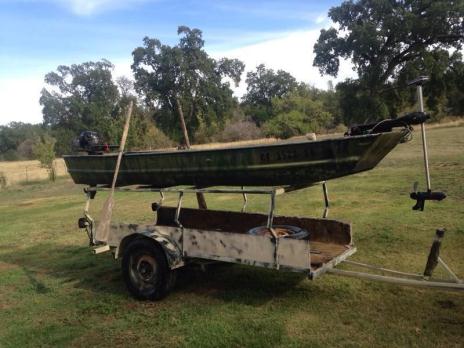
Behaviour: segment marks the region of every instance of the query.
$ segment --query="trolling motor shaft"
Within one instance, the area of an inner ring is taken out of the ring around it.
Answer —
[[[417,192],[417,182],[414,186],[414,191],[410,195],[411,199],[417,200],[415,204],[412,209],[417,210],[423,211],[425,206],[425,200],[431,200],[440,201],[446,198],[446,194],[440,191],[432,192],[431,185],[429,164],[425,126],[425,122],[420,122],[421,129],[421,133],[423,154],[425,173],[426,178],[427,192]],[[409,82],[407,86],[416,86],[417,90],[417,94],[419,105],[419,113],[424,114],[423,96],[422,89],[422,85],[430,79],[426,76],[421,76],[416,79]]]

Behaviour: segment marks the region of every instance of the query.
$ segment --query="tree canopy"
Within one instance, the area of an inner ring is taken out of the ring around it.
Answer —
[[[350,99],[356,107],[349,109],[342,107],[348,120],[353,120],[352,114],[363,120],[374,115],[380,118],[394,114],[398,109],[402,100],[393,94],[382,94],[397,82],[405,82],[399,77],[409,75],[405,72],[414,64],[416,73],[430,74],[425,60],[436,50],[460,50],[464,39],[464,2],[444,0],[358,0],[356,1],[344,1],[341,5],[330,9],[329,16],[337,26],[321,31],[318,41],[314,46],[315,56],[313,65],[318,67],[322,74],[337,76],[341,59],[350,59],[359,77],[356,81],[345,81],[337,87],[343,100]],[[387,97],[394,97],[386,102]]]
[[[323,29],[317,42],[314,47],[315,54],[314,65],[320,68],[321,73],[337,76],[340,58],[351,59],[360,78],[366,82],[369,87],[376,88],[382,85],[391,77],[395,77],[407,63],[423,56],[428,50],[440,47],[460,49],[464,38],[464,24],[463,20],[464,6],[464,1],[434,0],[380,0],[374,1],[367,0],[345,1],[340,6],[331,8],[328,15],[339,28]]]
[[[112,74],[113,66],[109,61],[104,60],[97,62],[88,62],[66,66],[59,66],[55,72],[48,73],[44,78],[49,87],[43,89],[40,102],[43,107],[44,126],[50,129],[52,136],[57,139],[55,149],[58,155],[71,152],[72,139],[85,130],[92,130],[98,132],[105,142],[118,143],[121,136],[124,120],[122,112],[131,99],[134,103],[133,115],[129,132],[127,147],[132,148],[153,148],[170,146],[171,142],[162,132],[158,130],[150,116],[150,111],[137,104],[136,98],[133,94],[133,84],[131,80],[125,77],[120,77],[114,82]]]
[[[302,85],[299,90],[291,93],[282,98],[273,98],[272,102],[275,115],[268,121],[263,126],[265,134],[269,136],[275,136],[281,138],[288,138],[294,136],[303,135],[310,132],[319,132],[323,129],[327,129],[332,125],[333,117],[324,107],[322,100],[314,98],[313,91],[310,87]]]
[[[212,128],[223,123],[228,113],[235,103],[229,82],[225,82],[224,78],[230,78],[234,83],[238,84],[245,65],[238,60],[225,58],[218,60],[211,58],[203,48],[204,43],[200,29],[191,29],[185,26],[180,26],[177,31],[180,36],[179,44],[172,46],[163,44],[157,39],[145,37],[143,41],[144,45],[134,50],[132,68],[135,78],[135,88],[144,97],[146,104],[156,109],[155,118],[160,127],[178,140],[182,139],[189,146],[189,136],[194,134],[203,123]]]
[[[247,91],[243,98],[243,103],[247,110],[246,111],[256,123],[260,124],[268,120],[274,112],[272,109],[272,100],[275,98],[281,98],[296,90],[298,84],[296,80],[292,75],[285,71],[279,69],[276,73],[273,69],[267,69],[264,64],[261,64],[253,71],[248,72],[246,80],[247,87]]]
[[[119,113],[119,91],[112,79],[112,72],[113,66],[107,59],[97,62],[87,62],[80,64],[74,64],[70,66],[59,66],[55,72],[48,73],[44,78],[49,87],[42,90],[40,101],[43,108],[44,125],[52,128],[57,141],[57,148],[59,153],[69,152],[72,138],[79,134],[82,130],[91,129],[97,131],[107,138],[111,138],[111,131],[113,124]]]

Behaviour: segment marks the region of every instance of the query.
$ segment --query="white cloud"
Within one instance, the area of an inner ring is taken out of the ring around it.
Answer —
[[[0,124],[4,125],[12,121],[30,123],[42,123],[41,105],[39,104],[40,92],[43,86],[43,75],[38,75],[36,76],[9,78],[0,78],[0,103],[1,107],[0,116]]]
[[[314,56],[313,47],[319,35],[319,30],[305,30],[275,35],[278,38],[229,50],[206,48],[213,57],[221,57],[238,58],[246,64],[246,70],[241,83],[234,91],[236,96],[240,97],[246,92],[245,77],[246,72],[255,69],[257,65],[262,63],[275,70],[282,69],[292,74],[297,80],[302,81],[322,89],[326,89],[330,79],[334,84],[349,77],[356,77],[356,73],[352,69],[351,63],[345,61],[341,61],[338,79],[326,76],[321,77],[318,69],[312,66]],[[40,91],[44,87],[43,78],[45,73],[54,69],[49,66],[25,76],[20,76],[0,78],[0,104],[2,108],[0,115],[0,124],[5,124],[12,121],[18,121],[36,123],[42,122],[41,107],[39,103]],[[115,66],[113,73],[115,79],[120,76],[125,76],[133,78],[130,66],[132,62],[130,56],[118,59],[110,59]]]
[[[320,15],[316,17],[315,22],[317,24],[321,24],[329,21],[329,19],[326,13],[324,13],[320,14]]]
[[[128,78],[133,79],[133,76],[131,68],[132,60],[130,59],[121,59],[113,61],[112,62],[114,66],[114,69],[112,73],[113,77],[115,80],[119,77],[123,76]]]
[[[0,112],[0,125],[4,125],[13,121],[17,122],[34,123],[40,123],[43,121],[42,112],[42,108],[39,102],[41,89],[47,86],[44,84],[44,77],[46,73],[55,69],[53,64],[33,71],[26,75],[20,75],[4,77],[0,77],[0,105],[2,106]],[[132,79],[133,77],[130,66],[132,61],[126,59],[119,59],[114,62],[115,67],[113,72],[114,80],[122,75]]]
[[[271,68],[275,70],[281,69],[286,71],[293,75],[298,81],[302,81],[321,89],[326,89],[330,80],[333,80],[334,85],[338,82],[350,77],[356,77],[356,73],[352,69],[352,65],[347,61],[341,61],[339,73],[337,78],[326,76],[321,76],[317,68],[312,66],[312,63],[314,58],[313,47],[319,36],[319,29],[315,30],[297,31],[285,35],[279,38],[226,51],[215,51],[212,55],[218,58],[222,57],[237,58],[244,62],[246,66],[246,70],[240,85],[236,90],[236,95],[241,96],[246,92],[246,86],[244,80],[246,72],[254,69],[260,64],[265,64],[267,68]]]
[[[145,2],[154,0],[47,0],[57,4],[71,11],[77,15],[90,15],[102,12],[102,11],[123,9],[132,7],[134,5]]]

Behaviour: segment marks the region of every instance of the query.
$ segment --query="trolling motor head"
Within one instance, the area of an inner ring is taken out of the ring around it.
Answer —
[[[418,125],[423,123],[431,117],[423,112],[412,112],[403,116],[392,119],[386,119],[379,122],[372,123],[353,126],[349,130],[344,136],[352,136],[369,134],[378,133],[391,132],[393,128],[400,127],[406,128],[412,131],[412,125]]]
[[[416,181],[414,185],[413,192],[409,194],[411,199],[416,200],[416,204],[411,208],[414,210],[418,210],[423,211],[425,206],[425,201],[428,200],[440,201],[446,198],[446,194],[442,192],[438,191],[433,192],[431,188],[429,162],[428,158],[426,138],[425,127],[424,123],[421,123],[422,146],[423,150],[424,164],[427,188],[427,191],[423,192],[418,192],[418,184]],[[422,89],[423,84],[429,80],[429,76],[419,76],[419,77],[409,82],[408,81],[408,86],[416,86],[417,90],[418,99],[419,105],[419,112],[423,114],[424,112]]]

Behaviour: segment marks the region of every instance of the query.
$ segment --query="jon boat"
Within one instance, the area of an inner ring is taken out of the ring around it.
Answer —
[[[279,141],[275,143],[199,150],[198,149],[139,152],[126,152],[123,156],[116,186],[137,185],[149,185],[155,187],[165,187],[181,185],[194,185],[199,187],[216,186],[284,186],[304,187],[326,180],[345,176],[372,169],[399,143],[409,134],[409,129],[393,130],[391,128],[387,131],[371,133],[363,131],[360,135],[350,135],[333,139],[294,141]],[[68,171],[75,183],[90,185],[111,185],[116,163],[117,154],[89,154],[64,156]]]

